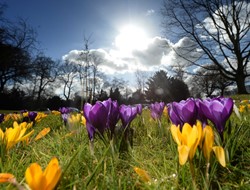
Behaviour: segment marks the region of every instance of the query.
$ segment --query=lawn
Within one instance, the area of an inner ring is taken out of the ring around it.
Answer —
[[[8,173],[14,176],[16,180],[10,179],[8,182],[0,184],[0,189],[20,189],[28,187],[25,175],[27,169],[33,163],[39,164],[44,171],[52,158],[57,157],[62,173],[59,181],[57,185],[57,189],[155,189],[194,189],[193,178],[190,169],[190,162],[180,165],[177,145],[173,138],[170,130],[171,124],[167,113],[164,112],[159,123],[151,117],[149,109],[144,108],[141,115],[137,115],[130,125],[130,146],[121,149],[122,141],[118,138],[119,146],[112,141],[106,141],[98,135],[95,136],[93,143],[90,143],[86,127],[83,123],[82,118],[78,118],[77,122],[65,123],[60,112],[44,113],[39,114],[33,122],[33,125],[27,128],[26,134],[33,130],[33,133],[25,140],[16,144],[7,150],[5,150],[3,140],[1,143],[0,173]],[[201,152],[198,148],[192,161],[197,189],[248,189],[250,185],[250,112],[247,102],[240,102],[240,100],[250,99],[250,96],[238,97],[234,96],[238,108],[243,105],[246,107],[239,109],[237,113],[233,112],[226,124],[223,142],[215,133],[215,142],[221,145],[225,149],[226,167],[221,166],[214,155],[211,156],[209,172],[209,181],[206,181],[206,162]],[[20,125],[24,120],[30,123],[32,122],[19,113],[14,115],[10,114],[5,114],[5,120],[0,124],[1,130],[12,127],[15,120]],[[41,132],[45,127],[51,130],[46,134]],[[43,136],[37,140],[34,139],[39,133]],[[76,117],[77,113],[70,113]],[[120,120],[117,125],[122,125]]]

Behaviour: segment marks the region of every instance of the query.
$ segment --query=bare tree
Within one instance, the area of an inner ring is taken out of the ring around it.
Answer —
[[[98,77],[100,77],[103,75],[98,72],[98,67],[103,61],[104,63],[104,60],[102,56],[101,56],[96,52],[91,52],[90,55],[90,65],[92,69],[92,80],[89,81],[92,81],[92,95],[91,100],[97,99],[96,98],[96,90],[98,79]]]
[[[88,37],[84,36],[84,49],[79,56],[78,61],[79,61],[77,69],[79,76],[80,83],[82,87],[82,93],[81,97],[84,98],[85,98],[85,100],[89,99],[89,95],[91,90],[89,86],[90,66],[90,54],[89,45],[93,42],[89,41],[91,40],[91,36]],[[82,101],[83,103],[83,98]]]
[[[57,63],[50,58],[42,55],[39,56],[37,56],[33,62],[33,72],[32,76],[33,80],[33,96],[36,97],[37,101],[39,102],[43,94],[46,94],[46,89],[49,85],[51,91],[52,87],[52,83],[56,80],[57,74]]]
[[[206,66],[206,69],[202,68],[198,68],[192,76],[190,76],[188,80],[189,86],[191,88],[190,93],[191,91],[193,96],[197,96],[199,97],[203,95],[207,97],[209,97],[213,95],[218,95],[219,92],[221,96],[222,95],[223,95],[226,88],[228,86],[232,84],[232,81],[228,80],[220,75],[220,73],[216,66],[210,64]]]
[[[59,79],[62,83],[63,87],[63,94],[64,98],[68,101],[70,98],[72,94],[74,86],[74,80],[75,82],[78,75],[76,65],[66,60],[66,61],[62,63],[62,64],[59,68]]]
[[[30,67],[31,69],[30,62],[31,53],[35,48],[37,43],[36,38],[36,32],[32,27],[28,25],[26,21],[20,18],[16,23],[10,21],[3,17],[4,9],[6,8],[6,4],[0,3],[0,92],[4,92],[3,91],[7,85],[11,86],[12,84],[21,83],[30,76]]]
[[[225,1],[219,0],[164,0],[163,6],[161,11],[163,18],[163,26],[166,32],[171,32],[171,35],[179,38],[188,37],[193,43],[186,44],[185,48],[190,50],[188,52],[199,52],[199,56],[190,58],[187,54],[179,54],[184,59],[193,65],[199,66],[203,67],[203,63],[207,63],[208,61],[217,66],[221,75],[227,79],[236,82],[238,93],[241,94],[247,93],[245,83],[246,78],[250,76],[250,68],[249,64],[250,50],[250,5],[249,1],[243,1],[229,0]]]
[[[148,77],[147,73],[137,69],[135,73],[136,80],[137,84],[137,88],[143,93],[145,92],[146,82],[148,78]]]

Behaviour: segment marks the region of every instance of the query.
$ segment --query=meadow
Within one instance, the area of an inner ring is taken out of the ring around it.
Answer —
[[[0,124],[2,131],[13,126],[15,120],[19,125],[23,122],[32,123],[25,132],[29,137],[19,140],[16,144],[6,149],[4,140],[1,141],[0,180],[0,189],[29,189],[27,182],[27,169],[33,163],[37,163],[44,170],[53,158],[57,158],[61,173],[55,189],[139,189],[145,190],[188,189],[249,189],[250,183],[250,112],[249,101],[240,101],[243,100],[249,100],[250,96],[234,96],[236,113],[234,110],[227,121],[223,134],[223,141],[219,140],[218,134],[215,134],[215,142],[220,144],[225,150],[226,167],[220,165],[215,156],[211,156],[209,169],[206,168],[206,161],[202,155],[202,151],[198,148],[192,161],[194,171],[190,171],[190,161],[182,165],[179,162],[179,157],[177,145],[171,133],[171,122],[168,114],[165,110],[159,120],[154,120],[151,116],[149,108],[144,108],[141,115],[137,115],[130,125],[131,131],[129,145],[121,151],[123,134],[118,137],[118,144],[113,144],[115,140],[107,141],[100,135],[96,135],[92,143],[90,142],[86,128],[86,122],[84,118],[75,113],[70,114],[75,116],[72,122],[64,122],[61,112],[55,111],[48,113],[38,113],[35,120],[31,122],[26,115],[18,113],[14,114],[10,113],[5,113],[5,118]],[[193,183],[193,172],[195,173],[196,187]],[[8,173],[12,177],[5,179]],[[213,123],[208,123],[214,128]],[[117,125],[122,124],[120,120]]]

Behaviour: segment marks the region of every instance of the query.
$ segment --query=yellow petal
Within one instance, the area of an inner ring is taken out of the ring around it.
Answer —
[[[25,176],[26,181],[29,186],[32,190],[43,190],[45,189],[46,181],[45,177],[43,176],[43,172],[41,167],[37,163],[33,163],[26,169]]]
[[[210,157],[212,149],[214,142],[214,135],[213,130],[208,124],[204,129],[204,145],[203,143],[202,149],[204,156],[207,160],[210,160]]]
[[[134,170],[142,180],[142,181],[147,182],[149,182],[151,179],[147,172],[144,170],[140,168],[136,167],[134,167]]]
[[[13,123],[13,128],[15,128],[19,127],[18,123],[15,121]]]
[[[86,126],[86,120],[84,116],[81,116],[81,123],[84,125],[82,126]]]
[[[6,148],[9,149],[14,146],[14,145],[18,143],[18,138],[20,134],[21,130],[21,128],[17,125],[16,127],[12,128],[10,128],[6,129],[5,136],[7,144]]]
[[[198,135],[198,139],[197,144],[200,145],[202,144],[203,138],[203,134],[204,136],[203,132],[202,123],[201,122],[197,120],[196,127],[197,125]]]
[[[57,184],[61,176],[61,169],[59,165],[58,161],[56,157],[54,157],[50,162],[46,168],[45,172],[44,170],[44,175],[46,179],[46,189],[53,189]]]
[[[1,128],[0,129],[0,140],[3,140],[4,136],[4,134]]]
[[[27,128],[27,122],[22,122],[20,125],[21,129]]]
[[[45,128],[41,131],[39,133],[35,138],[34,140],[36,140],[34,141],[38,140],[46,135],[50,132],[50,128],[48,127],[49,128]]]
[[[220,164],[224,167],[226,166],[225,155],[224,149],[222,147],[218,146],[215,146],[212,148]]]
[[[15,178],[14,175],[13,175],[9,173],[0,173],[0,183],[10,182],[11,180]]]
[[[191,128],[191,132],[189,129],[189,134],[185,134],[187,135],[187,146],[190,148],[189,153],[189,159],[193,159],[194,156],[199,142],[198,139],[199,139],[198,134],[199,136],[198,131],[198,130],[196,126],[195,125]]]
[[[183,125],[182,132],[182,138],[183,136],[182,140],[183,140],[182,144],[187,145],[189,144],[190,146],[191,142],[188,142],[188,139],[192,131],[192,126],[190,124],[186,123]]]
[[[179,160],[180,165],[184,165],[186,162],[188,158],[190,148],[189,147],[185,145],[180,145],[182,146],[178,146]]]
[[[34,130],[31,131],[27,134],[19,139],[19,141],[26,141],[34,132]]]
[[[179,127],[178,127],[175,125],[171,125],[170,129],[171,131],[172,136],[175,142],[179,145],[181,145],[181,135]]]

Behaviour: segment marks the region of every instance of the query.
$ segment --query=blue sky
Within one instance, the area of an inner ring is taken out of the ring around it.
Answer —
[[[13,21],[19,17],[26,19],[29,24],[37,31],[41,47],[45,54],[55,59],[61,59],[62,56],[75,49],[83,49],[83,41],[84,35],[88,37],[88,36],[92,35],[91,39],[93,42],[89,48],[102,48],[104,49],[111,48],[114,43],[116,36],[119,35],[119,29],[124,25],[132,24],[138,26],[147,32],[148,37],[161,36],[160,21],[160,16],[159,12],[161,5],[161,0],[88,0],[9,0],[5,0],[8,7],[5,12],[5,17],[6,17]]]
[[[161,25],[161,18],[160,10],[162,6],[162,0],[65,0],[5,0],[7,7],[4,16],[13,21],[20,17],[24,19],[37,31],[41,49],[46,56],[50,56],[55,60],[68,60],[72,63],[77,62],[81,53],[84,48],[84,34],[87,38],[91,35],[91,43],[89,47],[91,54],[100,58],[102,62],[97,69],[110,77],[124,78],[130,86],[136,86],[135,71],[139,70],[145,73],[149,78],[156,71],[167,68],[170,63],[173,64],[180,61],[172,48],[184,45],[191,42],[187,39],[182,39],[178,40],[174,43],[169,40],[171,36],[163,36]]]

